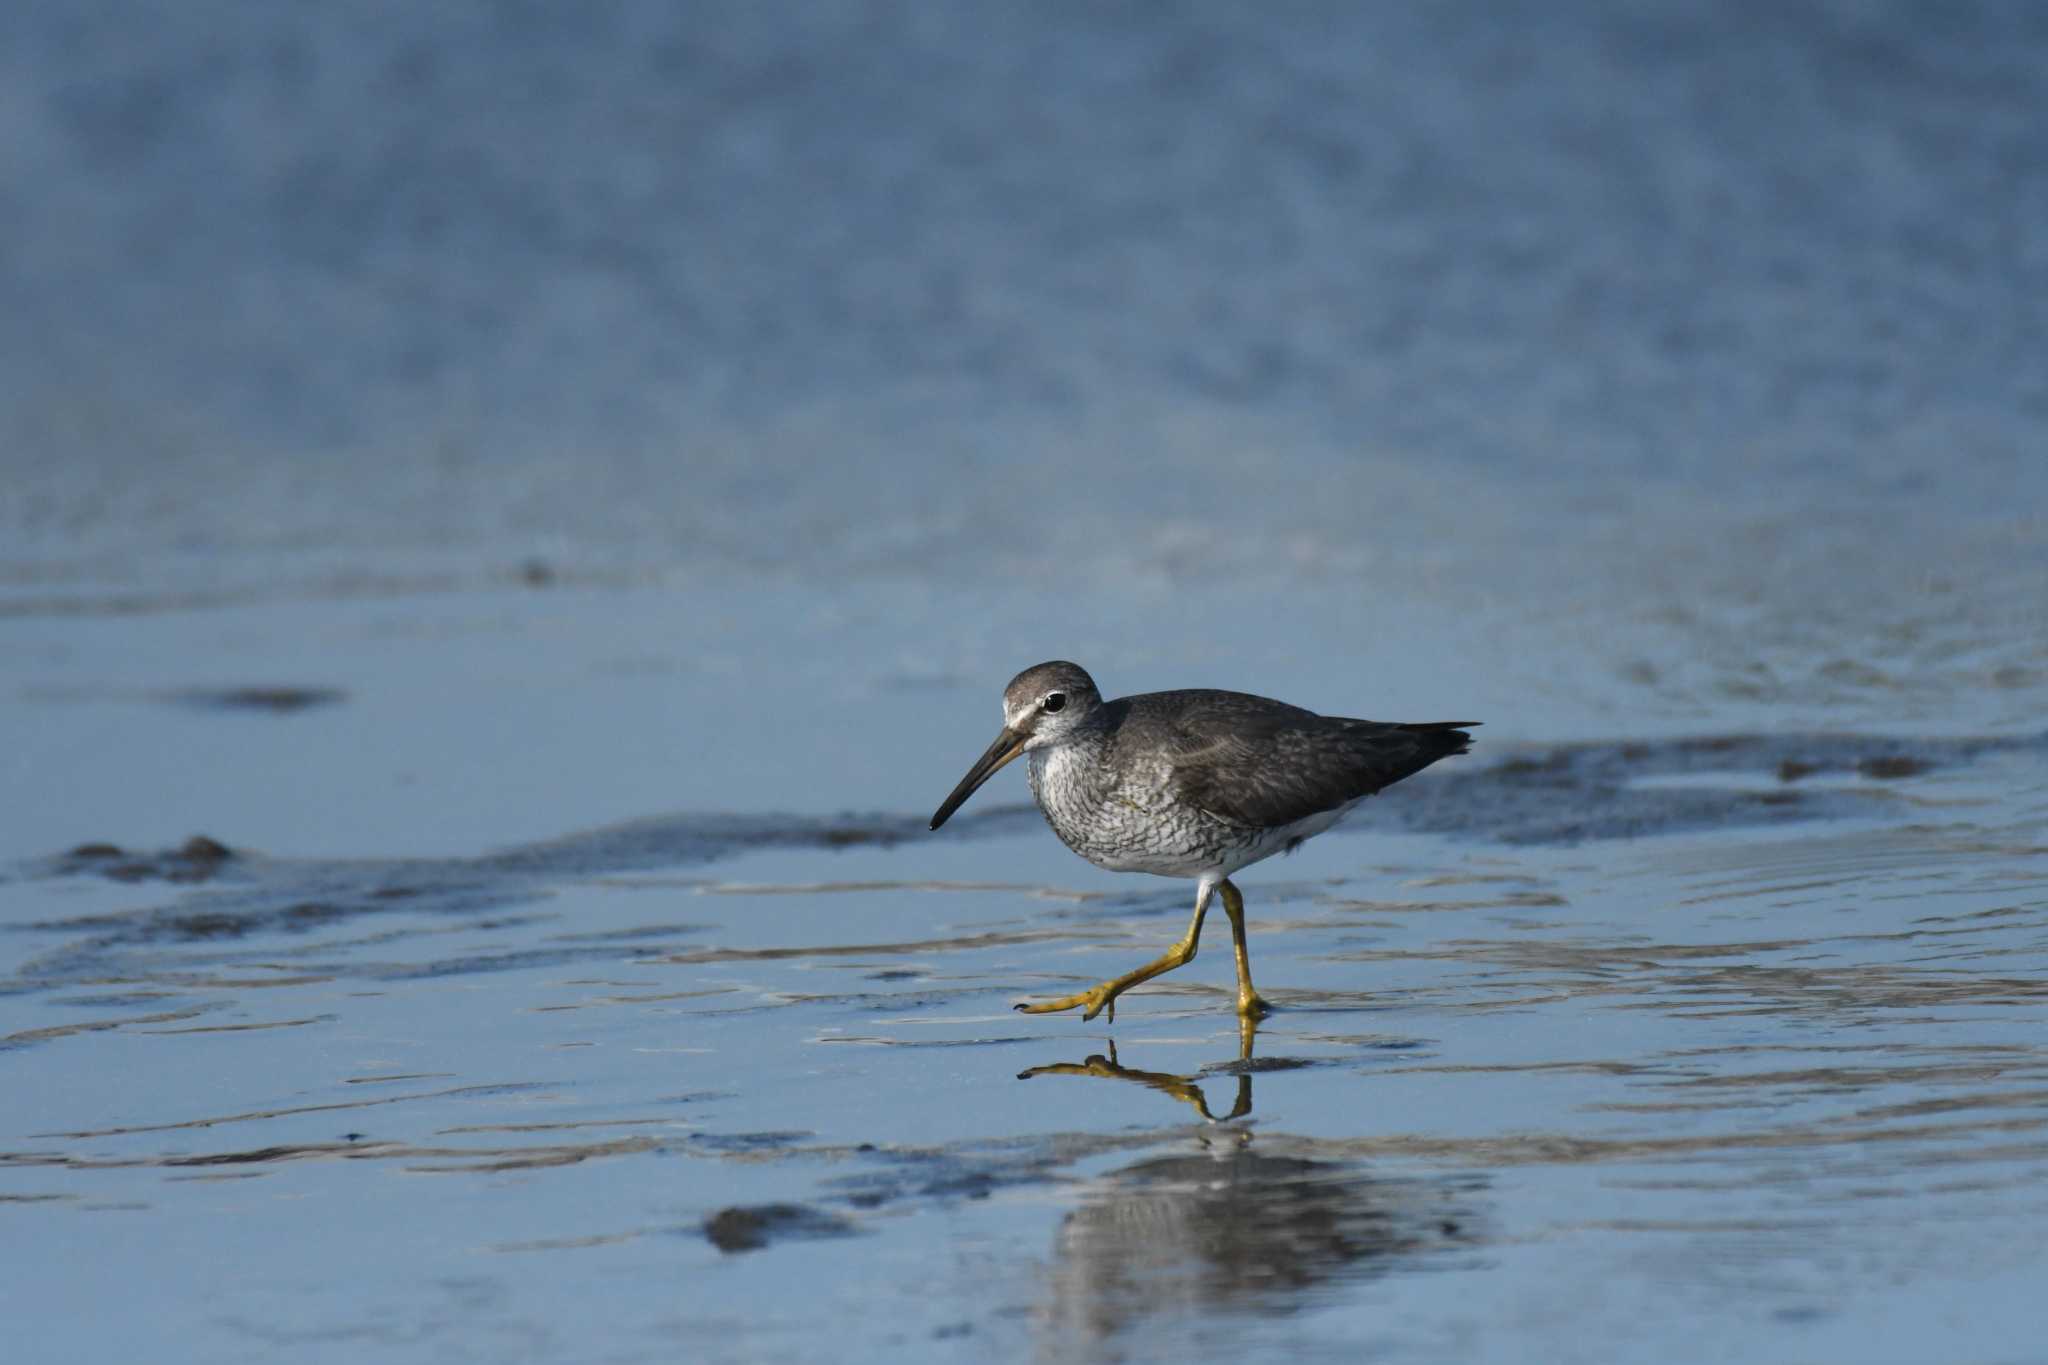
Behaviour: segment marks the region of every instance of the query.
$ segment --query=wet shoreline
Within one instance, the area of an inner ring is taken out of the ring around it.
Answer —
[[[1429,1287],[1476,1276],[1511,1317],[1563,1292],[1618,1339],[1642,1332],[1637,1296],[1719,1323],[1711,1351],[1795,1332],[1823,1353],[1880,1349],[1864,1307],[1906,1275],[1932,1294],[2021,1256],[2036,1171],[2048,1164],[2047,943],[2042,740],[1799,736],[1536,746],[1392,789],[1345,827],[1245,882],[1263,989],[1280,1009],[1248,1038],[1231,1016],[1227,955],[1211,954],[1128,997],[1115,1029],[1013,1015],[1009,1005],[1150,954],[1181,926],[1186,888],[1167,880],[1091,876],[1024,809],[994,805],[929,836],[916,815],[661,817],[459,859],[280,859],[208,839],[153,854],[99,846],[16,864],[0,884],[11,963],[0,989],[0,1045],[33,1117],[0,1138],[0,1207],[46,1248],[100,1246],[99,1217],[199,1226],[257,1212],[251,1249],[315,1278],[296,1290],[237,1288],[196,1266],[172,1278],[212,1316],[182,1319],[193,1339],[235,1340],[230,1321],[335,1321],[296,1343],[320,1353],[357,1339],[324,1262],[263,1208],[275,1196],[337,1225],[328,1245],[352,1263],[377,1239],[368,1218],[481,1219],[455,1257],[557,1324],[633,1265],[668,1267],[681,1285],[625,1311],[633,1332],[695,1350],[736,1310],[731,1360],[829,1334],[934,1360],[970,1341],[996,1353],[1093,1356],[1201,1333],[1316,1352],[1385,1338],[1357,1314],[1397,1295],[1413,1352],[1452,1328],[1468,1299]],[[394,1255],[368,1288],[428,1335],[474,1340],[490,1310],[437,1307],[430,1244]],[[984,1270],[909,1315],[848,1308],[846,1298],[941,1270],[969,1248]],[[1813,1261],[1844,1268],[1713,1286],[1722,1266]],[[1579,1244],[1611,1268],[1591,1299],[1572,1268],[1531,1252]],[[787,1274],[822,1287],[825,1314],[768,1310]]]
[[[2048,491],[2039,372],[2048,11],[1993,5],[1252,7],[606,6],[498,13],[111,3],[21,11],[0,130],[11,202],[0,383],[0,984],[0,1308],[23,1360],[518,1362],[1629,1362],[2038,1360],[2048,1229]],[[1016,1013],[1152,960],[1186,925],[1192,888],[1075,860],[1004,774],[936,837],[926,815],[988,738],[1001,680],[1053,657],[1082,663],[1111,696],[1203,685],[1371,719],[1474,716],[1477,743],[1241,880],[1268,1020],[1240,1029],[1224,932],[1096,1021]]]

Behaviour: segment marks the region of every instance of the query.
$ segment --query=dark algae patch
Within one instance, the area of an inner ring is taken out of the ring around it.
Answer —
[[[251,685],[216,688],[194,688],[171,693],[168,699],[178,705],[212,711],[265,714],[281,716],[340,703],[347,695],[342,689],[330,687],[274,685]]]
[[[1867,758],[1858,763],[1857,771],[1867,777],[1883,780],[1893,780],[1917,776],[1927,771],[1932,765],[1929,761],[1912,755],[1901,754]]]
[[[849,1219],[820,1209],[792,1203],[772,1203],[725,1208],[703,1220],[703,1236],[721,1251],[732,1254],[762,1250],[777,1240],[810,1239],[850,1236],[857,1229]]]
[[[1894,797],[1880,788],[1831,787],[1785,790],[1811,776],[1851,774],[1888,783],[1964,766],[1990,754],[2048,751],[2048,736],[1910,739],[1889,736],[1749,734],[1643,741],[1601,741],[1556,745],[1508,757],[1489,766],[1452,770],[1436,780],[1403,785],[1367,802],[1349,824],[1358,829],[1389,820],[1420,831],[1456,833],[1512,844],[1559,844],[1862,816]],[[1756,788],[1758,777],[1778,782],[1777,790]],[[1681,777],[1685,785],[1657,785]]]
[[[131,882],[158,880],[180,883],[208,881],[237,856],[232,849],[211,837],[196,834],[177,848],[153,853],[134,853],[106,841],[79,844],[61,857],[55,870],[61,873],[94,873],[116,881]]]

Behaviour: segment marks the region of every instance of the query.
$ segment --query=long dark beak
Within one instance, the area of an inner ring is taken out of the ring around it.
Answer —
[[[937,810],[931,820],[930,828],[935,830],[944,824],[965,801],[994,773],[1021,754],[1028,735],[1006,726],[987,750],[974,764]]]

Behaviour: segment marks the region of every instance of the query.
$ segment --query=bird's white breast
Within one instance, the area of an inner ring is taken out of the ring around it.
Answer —
[[[1169,766],[1161,764],[1108,769],[1089,747],[1072,743],[1029,751],[1029,776],[1034,798],[1056,834],[1076,853],[1108,870],[1148,872],[1173,877],[1221,876],[1258,861],[1330,827],[1349,809],[1348,805],[1273,830],[1248,831],[1175,799]]]

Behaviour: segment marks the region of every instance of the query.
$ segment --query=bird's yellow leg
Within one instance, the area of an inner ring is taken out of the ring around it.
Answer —
[[[1242,1020],[1254,1020],[1271,1011],[1272,1007],[1256,991],[1253,985],[1249,965],[1242,893],[1226,878],[1219,885],[1225,911],[1230,920],[1238,981],[1238,1012]]]
[[[1195,957],[1200,933],[1214,887],[1205,880],[1200,886],[1192,919],[1184,937],[1158,959],[1123,975],[1071,996],[1035,1004],[1019,1004],[1015,1008],[1021,1012],[1048,1013],[1082,1007],[1084,1021],[1091,1019],[1099,1012],[1108,1011],[1108,1022],[1114,1023],[1114,1001],[1122,992],[1135,985],[1183,965]]]

